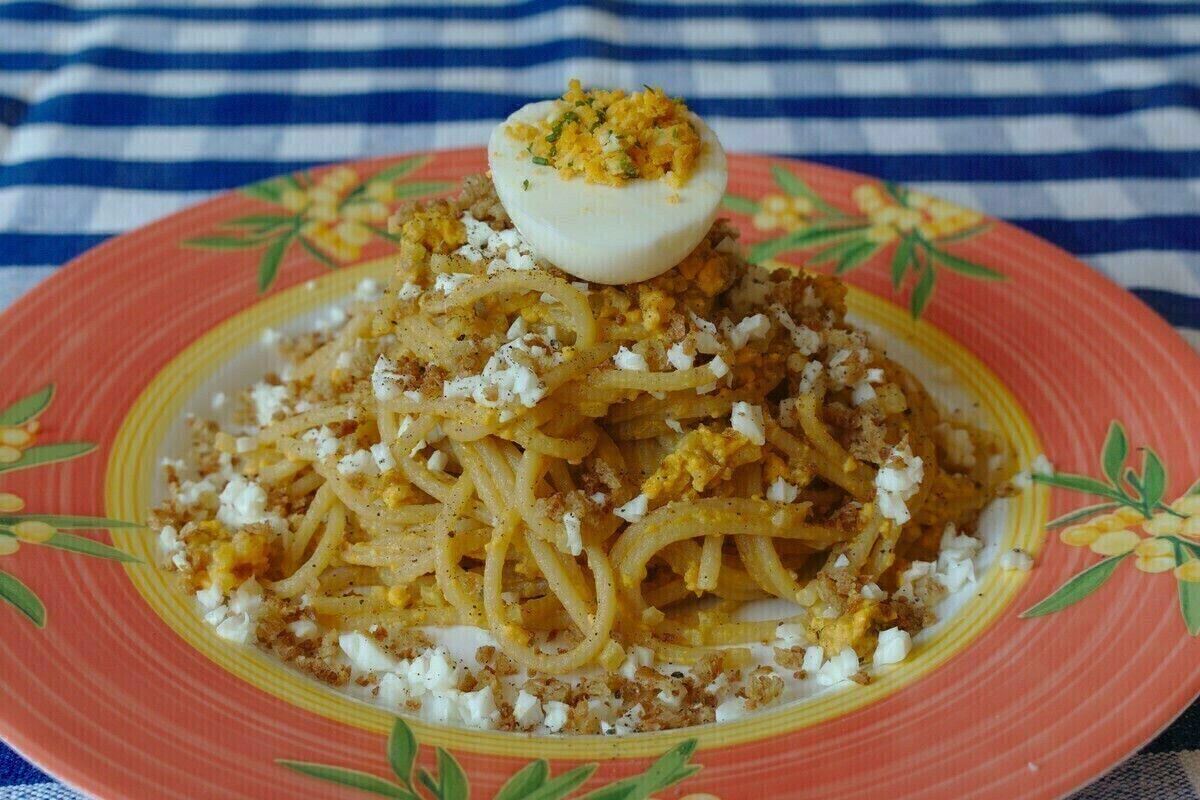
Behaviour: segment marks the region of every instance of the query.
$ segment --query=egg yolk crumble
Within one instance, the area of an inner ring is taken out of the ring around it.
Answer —
[[[683,99],[667,97],[660,88],[646,87],[644,91],[628,94],[619,90],[584,90],[579,79],[573,79],[558,105],[558,109],[537,125],[515,123],[509,126],[508,133],[527,144],[526,150],[535,164],[554,167],[565,179],[581,175],[589,182],[617,186],[634,179],[665,179],[672,187],[680,187],[687,181],[701,152],[701,140]]]

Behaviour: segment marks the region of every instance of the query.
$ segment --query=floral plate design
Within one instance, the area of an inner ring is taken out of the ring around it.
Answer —
[[[1200,439],[1182,434],[1200,423],[1200,356],[1140,302],[1058,249],[1006,224],[903,187],[811,164],[733,155],[726,206],[752,259],[834,272],[849,282],[854,314],[889,333],[897,349],[941,365],[1009,438],[1032,475],[1029,489],[1010,502],[997,547],[1021,546],[1037,558],[1030,573],[985,569],[976,595],[906,661],[865,686],[727,723],[678,732],[571,740],[452,729],[388,715],[309,684],[250,650],[236,651],[203,628],[154,567],[154,543],[144,524],[168,430],[192,396],[255,345],[265,327],[284,327],[351,293],[359,278],[386,274],[393,245],[384,220],[404,200],[455,191],[462,177],[485,169],[485,152],[469,148],[311,170],[254,184],[105,243],[81,257],[0,315],[0,672],[7,692],[0,708],[0,735],[49,772],[97,797],[222,798],[368,797],[508,800],[795,797],[1054,798],[1086,784],[1154,737],[1200,692]]]

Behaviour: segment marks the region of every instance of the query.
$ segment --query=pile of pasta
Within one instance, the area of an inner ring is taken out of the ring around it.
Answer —
[[[172,500],[159,514],[179,526],[195,570],[195,588],[234,586],[252,575],[281,608],[308,608],[324,628],[341,631],[470,625],[488,630],[508,657],[531,672],[558,675],[591,665],[613,670],[634,644],[651,649],[662,663],[694,664],[715,651],[736,652],[739,644],[771,641],[780,622],[799,623],[828,653],[849,646],[869,656],[877,630],[898,626],[915,631],[930,618],[919,597],[893,597],[910,561],[935,558],[947,525],[966,532],[1011,474],[1001,438],[947,418],[914,377],[846,322],[845,287],[832,277],[791,270],[769,271],[741,259],[735,233],[723,220],[679,266],[645,283],[626,286],[585,285],[542,262],[509,267],[503,250],[521,247],[485,178],[469,179],[461,197],[405,207],[390,223],[401,252],[382,296],[352,304],[341,330],[291,342],[292,368],[267,380],[285,400],[245,446],[210,425],[198,437],[200,474],[212,473],[223,449],[225,468],[264,489],[275,524],[213,524],[214,512]],[[920,482],[906,493],[903,515],[882,513],[876,478],[904,452],[921,461]],[[749,602],[772,597],[795,604],[790,614],[765,622],[738,621],[737,610]]]

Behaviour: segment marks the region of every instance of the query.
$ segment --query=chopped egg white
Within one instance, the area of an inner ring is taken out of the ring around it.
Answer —
[[[634,644],[628,651],[624,660],[618,669],[619,673],[628,680],[633,680],[638,668],[652,666],[654,659],[654,652],[649,648]]]
[[[412,697],[409,685],[402,677],[394,673],[386,673],[379,683],[379,697],[385,705],[395,708],[403,708]]]
[[[541,702],[536,696],[521,689],[518,694],[513,706],[513,717],[520,728],[529,729],[541,724],[545,718]]]
[[[715,721],[719,723],[737,719],[745,715],[748,711],[747,702],[745,698],[734,696],[720,703],[715,710]]]
[[[208,589],[198,591],[195,596],[198,601],[206,611],[211,611],[222,605],[224,601],[224,596],[220,589],[216,584],[212,584]]]
[[[491,686],[486,686],[480,690],[460,693],[457,698],[460,716],[467,727],[482,729],[489,729],[495,727],[500,715]]]
[[[695,359],[695,353],[689,354],[686,350],[683,342],[679,342],[668,348],[666,355],[667,359],[671,366],[677,370],[685,370],[693,368]]]
[[[649,499],[647,495],[643,494],[639,494],[627,503],[615,509],[613,513],[617,516],[631,523],[635,523],[643,519],[648,511]]]
[[[899,524],[907,523],[912,517],[905,503],[917,493],[924,475],[923,460],[913,454],[906,440],[900,445],[894,448],[888,460],[878,472],[875,481],[877,492],[876,502],[883,516]]]
[[[534,407],[545,395],[546,387],[534,369],[533,358],[529,345],[522,339],[517,339],[502,346],[490,357],[481,374],[444,381],[443,393],[446,398],[471,398],[478,404],[493,408],[497,408],[518,403],[528,408]]]
[[[303,640],[313,638],[320,630],[314,621],[307,619],[302,619],[289,624],[288,629],[298,640]]]
[[[909,633],[894,627],[879,632],[877,645],[873,657],[873,663],[877,665],[885,665],[898,663],[906,659],[912,648],[912,641]]]
[[[847,680],[859,671],[859,664],[858,657],[853,648],[847,647],[833,656],[817,671],[816,680],[821,686],[832,686]]]
[[[386,473],[394,470],[397,466],[393,455],[388,445],[384,443],[378,443],[370,447],[370,453],[380,473]]]
[[[256,625],[247,613],[228,617],[216,626],[217,635],[227,640],[240,644],[245,644],[251,641],[256,630]]]
[[[775,480],[768,488],[766,495],[767,500],[772,502],[787,503],[794,502],[798,496],[799,492],[798,488],[780,477]]]
[[[725,156],[719,141],[703,121],[691,115],[704,149],[685,185],[675,189],[663,180],[632,180],[619,187],[588,183],[584,178],[562,179],[553,167],[534,164],[525,144],[507,132],[513,123],[538,125],[557,109],[562,101],[552,100],[525,105],[493,130],[488,147],[489,165],[498,196],[519,231],[539,255],[570,274],[597,283],[612,285],[634,283],[654,277],[673,267],[702,240],[715,218],[726,187],[728,173]]]
[[[323,460],[337,454],[341,446],[341,442],[326,425],[318,429],[311,429],[303,434],[302,439],[312,442],[316,445],[316,452],[318,459]]]
[[[738,350],[744,347],[751,339],[763,339],[769,334],[771,326],[766,315],[759,313],[744,319],[731,328],[729,338],[734,349]]]
[[[581,522],[577,514],[569,512],[564,514],[562,520],[566,536],[567,551],[573,556],[579,556],[582,552]]]
[[[869,600],[881,600],[886,599],[887,593],[881,589],[878,585],[873,582],[869,582],[861,588],[860,593],[863,598]]]
[[[397,371],[398,365],[386,356],[381,354],[378,359],[372,373],[372,389],[376,398],[384,401],[397,399],[400,395],[402,378]]]
[[[544,726],[551,732],[560,732],[565,726],[567,721],[570,708],[566,703],[555,701],[550,701],[543,704],[544,718]]]
[[[270,424],[276,414],[287,411],[287,402],[289,395],[287,387],[282,385],[272,385],[260,382],[253,386],[250,392],[250,397],[258,424],[264,427]]]
[[[618,370],[639,371],[648,371],[649,369],[646,359],[641,355],[622,346],[613,357],[614,364]]]
[[[782,641],[785,645],[790,647],[808,642],[807,627],[802,623],[780,623],[776,629],[776,638]]]
[[[342,458],[338,463],[337,468],[339,473],[345,476],[356,475],[375,475],[379,473],[379,468],[371,451],[360,449]]]
[[[364,634],[357,632],[348,632],[338,635],[338,645],[349,660],[353,668],[361,673],[378,672],[385,672],[395,669],[398,661],[381,649],[377,644]]]
[[[758,445],[765,445],[765,431],[763,414],[761,407],[740,401],[733,404],[731,419],[732,428],[743,435],[752,443]]]
[[[434,285],[434,290],[447,294],[451,293],[461,285],[473,276],[469,273],[442,273],[437,276]]]
[[[231,614],[240,615],[246,615],[252,618],[256,618],[263,605],[262,597],[263,593],[262,588],[252,576],[242,584],[230,597],[228,606]]]
[[[806,648],[802,663],[802,668],[811,676],[817,673],[825,661],[824,650],[821,646],[814,645]]]
[[[1019,548],[1013,548],[1002,553],[999,558],[999,564],[1002,570],[1012,571],[1027,572],[1031,570],[1034,565],[1034,561],[1030,554]]]
[[[281,518],[267,511],[268,494],[261,486],[237,474],[226,485],[219,496],[220,506],[217,512],[217,520],[230,529],[238,529],[255,523],[266,522],[276,529],[284,523]]]
[[[362,301],[373,301],[378,299],[383,293],[383,287],[380,282],[369,278],[360,281],[356,287],[355,294],[356,299]]]

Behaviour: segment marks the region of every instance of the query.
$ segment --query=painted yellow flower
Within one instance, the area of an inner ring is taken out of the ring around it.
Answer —
[[[23,541],[33,543],[43,543],[48,541],[58,532],[55,528],[47,523],[39,520],[24,520],[13,527],[13,532],[17,538]]]
[[[959,233],[982,223],[982,217],[979,213],[921,193],[910,191],[905,194],[903,204],[897,202],[877,184],[862,184],[852,192],[852,198],[859,209],[872,223],[866,235],[869,240],[878,243],[885,243],[914,231],[929,241]]]
[[[391,213],[387,204],[396,198],[395,188],[389,181],[370,181],[359,192],[353,191],[362,183],[359,174],[349,167],[339,166],[324,175],[307,189],[288,186],[280,190],[278,203],[286,209],[301,216],[301,234],[314,246],[333,259],[344,262],[359,259],[361,248],[370,242],[374,234],[370,224],[384,223]]]
[[[1169,507],[1176,513],[1159,512],[1147,519],[1137,510],[1127,507],[1123,507],[1111,513],[1101,514],[1085,522],[1064,528],[1060,534],[1061,541],[1071,546],[1088,547],[1098,555],[1115,556],[1133,552],[1135,556],[1135,566],[1145,573],[1161,573],[1174,569],[1177,579],[1189,581],[1200,581],[1200,561],[1190,561],[1177,565],[1174,545],[1168,537],[1181,535],[1200,538],[1200,496],[1191,495],[1180,498]],[[1135,529],[1139,527],[1148,538],[1143,538]]]
[[[0,493],[0,513],[13,513],[24,509],[26,502],[15,494],[7,493]],[[12,534],[16,534],[16,539],[12,536],[0,536],[0,555],[11,555],[19,550],[22,537],[15,529]]]
[[[22,458],[23,452],[35,443],[38,424],[35,420],[19,426],[0,426],[0,464],[14,463]]]
[[[1126,530],[1102,533],[1091,543],[1090,549],[1097,554],[1106,556],[1121,555],[1135,549],[1142,541],[1141,537],[1136,533]]]
[[[1173,545],[1168,541],[1156,538],[1142,540],[1134,549],[1136,557],[1135,565],[1139,570],[1149,573],[1159,573],[1174,569],[1176,565]]]
[[[1190,583],[1200,582],[1200,559],[1191,559],[1175,568],[1175,575],[1178,580]]]
[[[781,229],[790,232],[804,229],[808,224],[808,218],[812,215],[814,208],[812,201],[804,196],[787,196],[780,194],[769,194],[762,198],[759,205],[759,210],[752,219],[752,223],[756,229],[763,230]]]
[[[370,181],[366,187],[366,194],[371,198],[382,203],[392,203],[396,198],[396,192],[395,187],[392,183],[385,181]]]
[[[1140,512],[1128,507],[1124,507],[1112,513],[1100,515],[1086,522],[1064,528],[1060,534],[1062,541],[1071,546],[1092,546],[1102,535],[1124,531],[1140,523],[1145,519]]]

